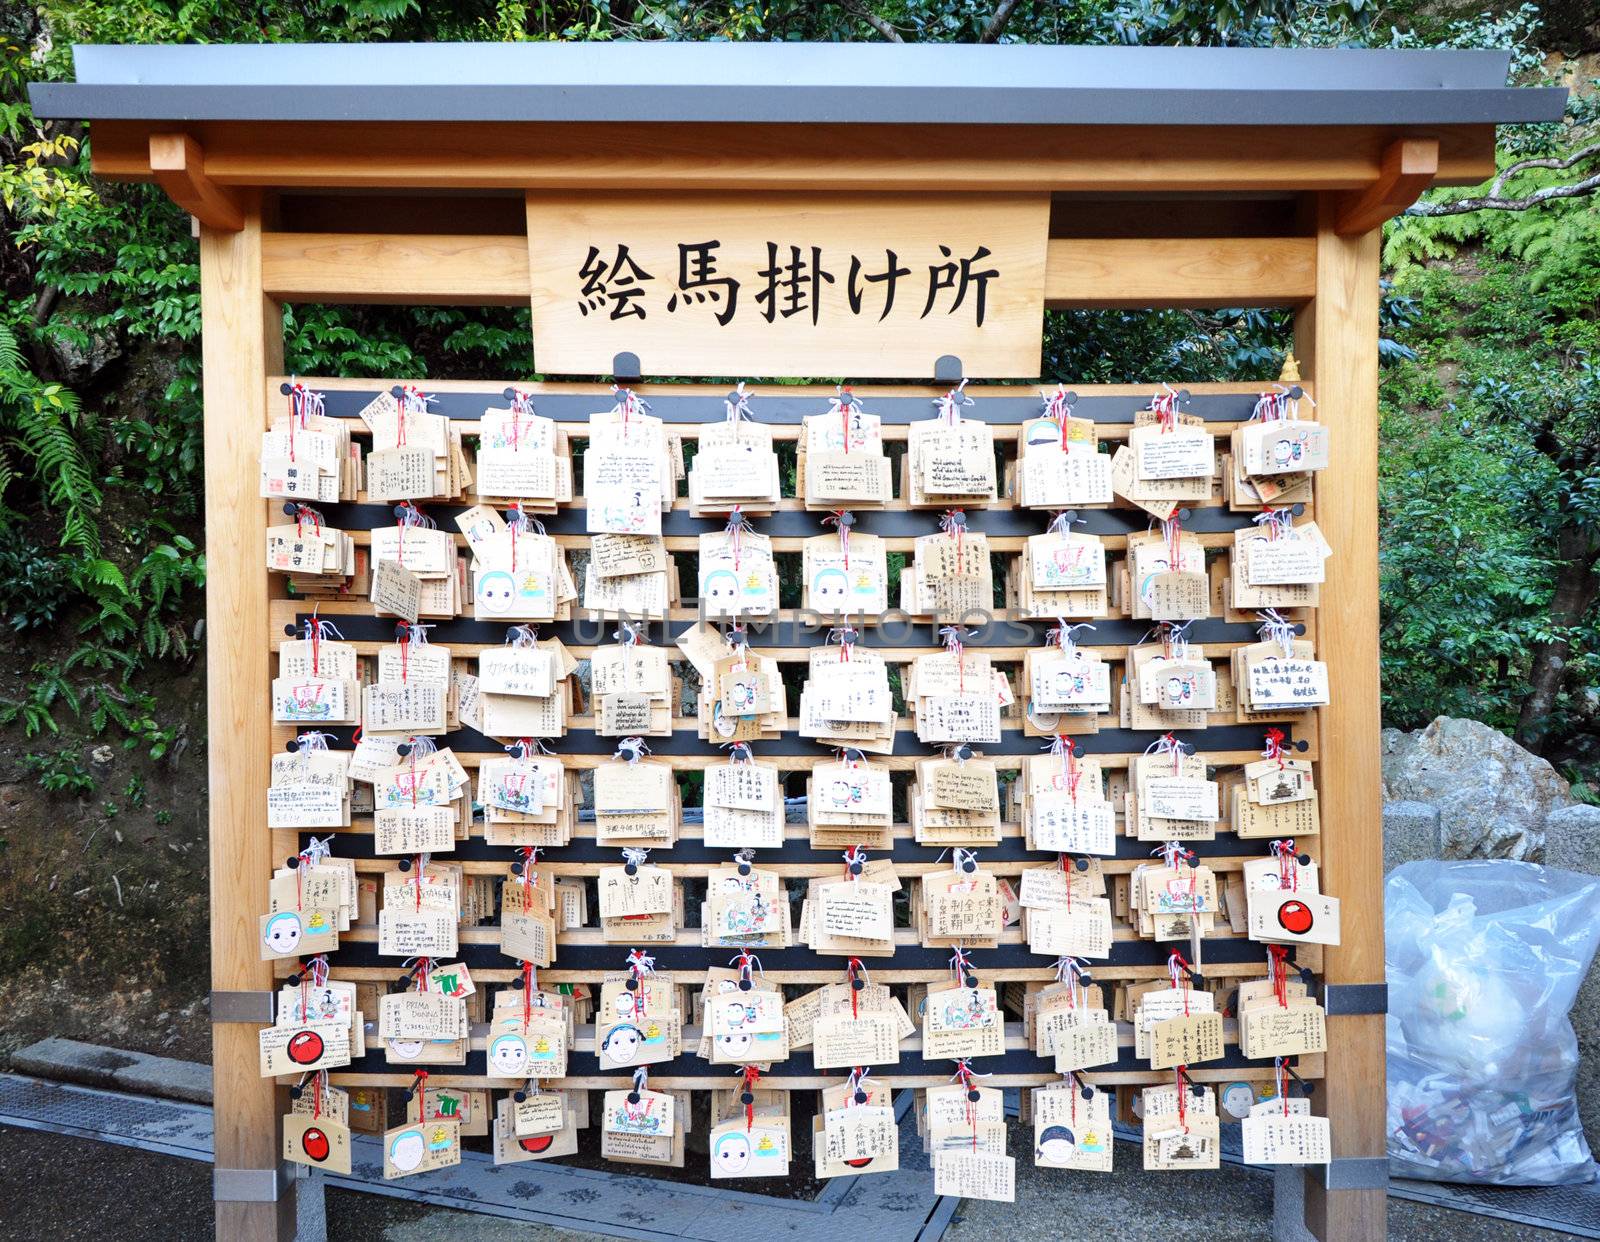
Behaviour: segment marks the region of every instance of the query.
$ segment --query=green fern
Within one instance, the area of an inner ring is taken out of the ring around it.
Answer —
[[[72,426],[80,410],[76,394],[59,384],[41,384],[27,367],[13,329],[0,323],[0,434],[29,464],[49,503],[61,512],[61,544],[91,557],[99,555],[99,536],[96,517],[102,498],[89,464]],[[0,468],[0,499],[16,474],[8,457]]]

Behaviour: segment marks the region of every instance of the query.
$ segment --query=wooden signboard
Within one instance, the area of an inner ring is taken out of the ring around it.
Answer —
[[[927,378],[940,355],[958,356],[970,378],[1031,376],[1039,373],[1049,208],[1047,194],[983,196],[962,195],[831,195],[824,193],[769,195],[683,194],[530,194],[527,207],[535,363],[546,374],[610,374],[616,353],[632,352],[651,373],[806,377],[825,359],[828,373]]]

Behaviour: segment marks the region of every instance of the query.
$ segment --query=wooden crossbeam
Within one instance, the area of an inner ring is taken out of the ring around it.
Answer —
[[[1316,240],[1307,236],[1270,238],[1087,238],[1051,239],[1047,249],[1045,303],[1052,308],[1189,307],[1237,305],[1260,306],[1292,305],[1309,300],[1315,289]]]
[[[1439,144],[1437,139],[1410,138],[1394,141],[1385,149],[1378,179],[1363,191],[1346,196],[1340,204],[1335,224],[1335,232],[1342,237],[1354,237],[1381,226],[1384,222],[1411,206],[1432,183],[1439,172]]]
[[[193,137],[184,133],[151,134],[149,141],[149,161],[153,177],[173,200],[202,224],[221,231],[236,232],[244,227],[244,212],[238,197],[232,192],[218,185],[206,175],[203,148]]]
[[[271,296],[290,302],[509,305],[526,305],[531,293],[524,237],[493,234],[266,233],[262,241],[263,285]],[[1314,294],[1316,241],[1309,237],[1136,239],[1114,238],[1051,239],[1047,251],[1045,298],[1049,307],[1244,306],[1299,305]]]
[[[192,122],[184,126],[207,151],[210,175],[221,184],[287,188],[439,189],[726,190],[988,191],[1247,192],[1363,189],[1379,175],[1386,132],[1381,126],[1151,126],[760,124],[316,123]],[[171,122],[95,121],[93,171],[114,179],[149,180],[148,136],[171,130]],[[1441,183],[1474,185],[1494,172],[1494,126],[1450,125],[1439,129]]]

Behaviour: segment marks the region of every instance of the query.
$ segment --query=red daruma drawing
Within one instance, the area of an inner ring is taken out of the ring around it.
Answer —
[[[1283,903],[1279,908],[1277,915],[1280,926],[1290,933],[1297,935],[1304,935],[1312,929],[1314,921],[1311,909],[1303,902],[1294,900]]]
[[[301,1031],[292,1037],[287,1048],[287,1057],[296,1064],[307,1065],[314,1063],[324,1054],[324,1042],[321,1036],[313,1031]]]

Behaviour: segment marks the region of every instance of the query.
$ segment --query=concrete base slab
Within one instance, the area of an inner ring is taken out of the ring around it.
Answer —
[[[115,1089],[142,1095],[209,1105],[212,1101],[212,1073],[209,1065],[111,1048],[53,1036],[16,1051],[10,1059],[13,1070],[51,1080]]]

